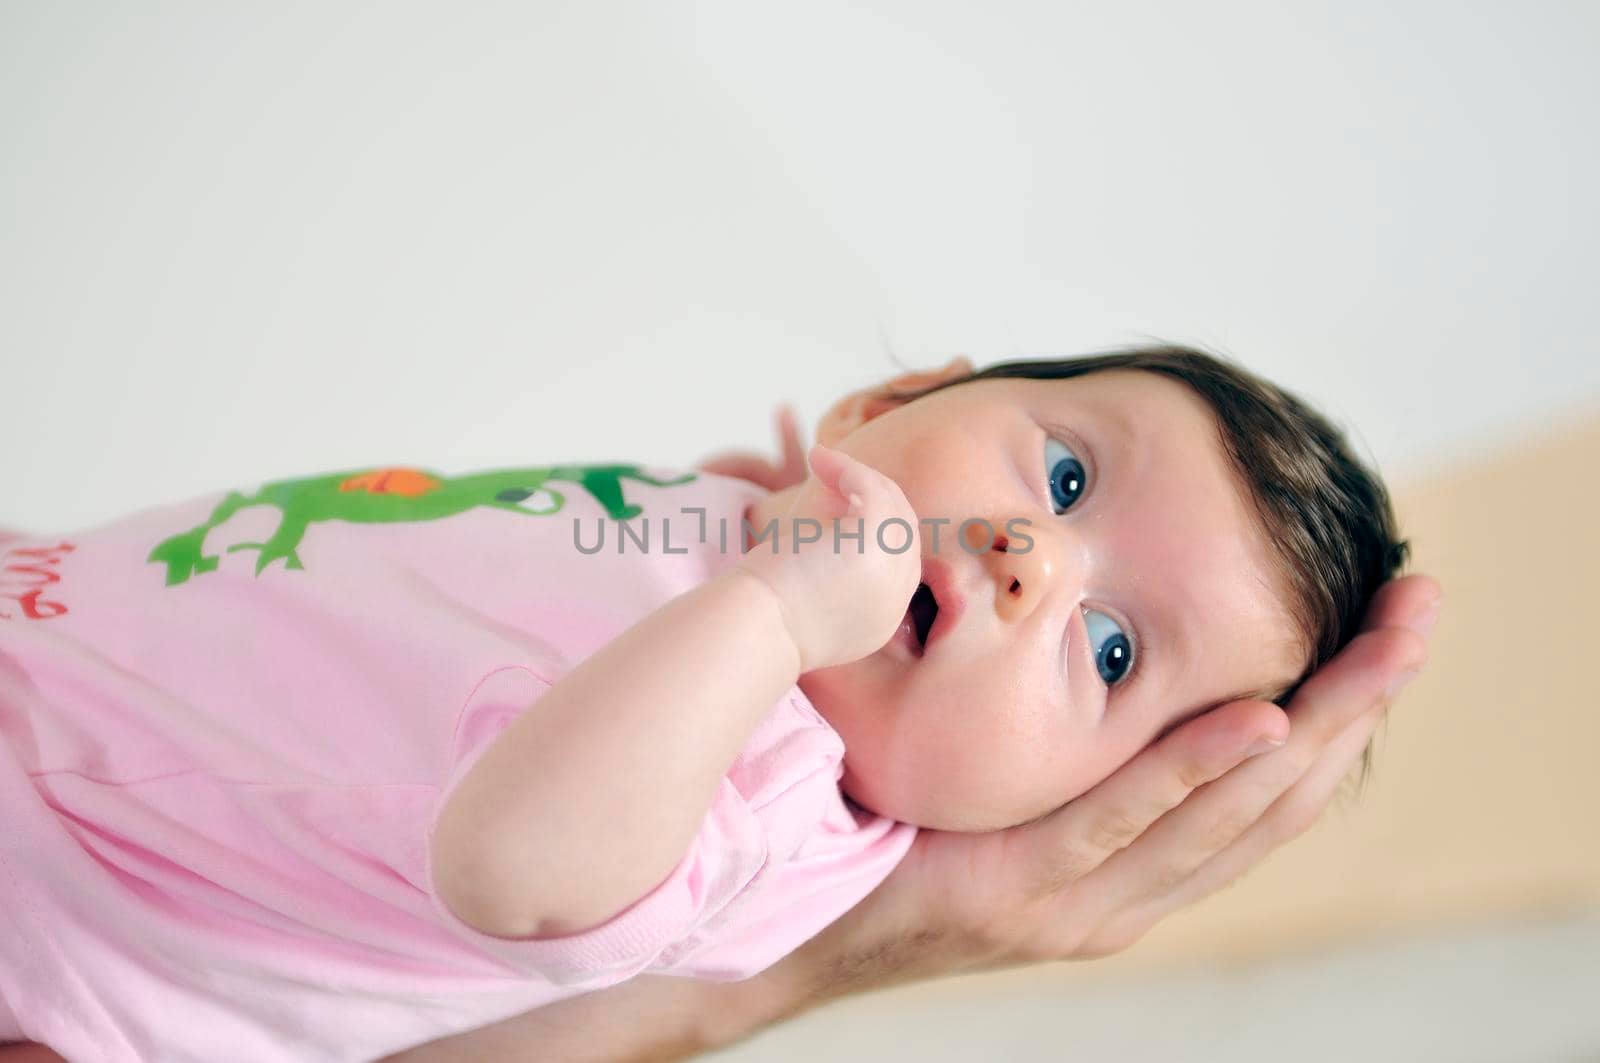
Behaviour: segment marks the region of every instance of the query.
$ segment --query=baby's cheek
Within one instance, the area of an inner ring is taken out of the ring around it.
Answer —
[[[1050,775],[1059,803],[1063,804],[1083,794],[1113,774],[1137,754],[1139,747],[1137,740],[1117,734],[1113,728],[1077,729],[1066,742],[1062,754],[1050,768]]]

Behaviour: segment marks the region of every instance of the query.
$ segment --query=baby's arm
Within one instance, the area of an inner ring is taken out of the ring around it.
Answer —
[[[459,919],[494,937],[562,937],[603,923],[664,881],[689,849],[724,775],[762,717],[802,673],[858,659],[884,644],[896,629],[921,575],[915,515],[895,482],[842,453],[817,444],[810,454],[813,477],[803,484],[785,516],[820,528],[840,516],[856,518],[855,549],[836,550],[777,528],[771,553],[757,549],[728,571],[672,600],[585,660],[505,729],[464,776],[440,812],[432,841],[433,877],[440,899]],[[909,548],[892,555],[865,530],[892,518],[913,531]]]
[[[462,921],[487,934],[504,937],[548,937],[576,933],[606,921],[665,880],[687,851],[726,771],[760,720],[800,675],[802,659],[775,592],[761,579],[737,566],[673,599],[586,659],[506,728],[466,774],[440,813],[432,843],[434,881],[441,899]]]

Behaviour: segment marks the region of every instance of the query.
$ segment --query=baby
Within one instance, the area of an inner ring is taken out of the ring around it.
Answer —
[[[807,479],[773,492],[718,474],[661,475],[633,465],[541,467],[446,478],[409,467],[336,473],[153,509],[75,536],[0,541],[0,935],[0,1037],[45,1041],[70,1059],[365,1060],[648,972],[728,980],[755,975],[839,917],[887,877],[922,828],[988,832],[1032,821],[1089,789],[1168,729],[1215,704],[1247,696],[1279,701],[1353,636],[1368,600],[1405,560],[1385,491],[1324,420],[1282,390],[1201,351],[1157,346],[1080,359],[949,366],[846,396],[823,416]]]

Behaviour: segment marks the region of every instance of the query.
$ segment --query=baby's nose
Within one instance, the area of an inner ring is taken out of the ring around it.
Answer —
[[[973,524],[964,529],[965,541],[970,551],[976,554],[1006,555],[1010,546],[1010,540],[1005,534],[980,524]],[[1006,592],[1013,598],[1020,596],[1024,590],[1017,572],[1001,570]]]
[[[1010,579],[1007,589],[1008,593],[1014,597],[1022,594],[1022,584],[1014,574]],[[996,552],[1005,553],[1008,546],[1008,539],[1002,534],[997,534],[992,549]]]
[[[1077,600],[1081,595],[1084,572],[1081,544],[1064,530],[1051,527],[1031,529],[1029,536],[1007,535],[996,531],[978,559],[984,562],[993,580],[997,612],[1007,621],[1020,621],[1042,608],[1053,608],[1056,601],[1064,595]],[[976,545],[981,546],[985,539],[979,538]]]

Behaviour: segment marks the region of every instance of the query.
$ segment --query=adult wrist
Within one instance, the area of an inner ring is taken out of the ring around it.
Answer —
[[[836,970],[845,965],[842,938],[826,929],[776,963],[746,979],[733,982],[700,983],[704,988],[698,1031],[709,1049],[722,1049],[745,1040],[755,1034],[833,999],[867,987],[858,985],[844,987],[833,977]]]
[[[774,965],[745,981],[725,984],[732,991],[718,1007],[708,1001],[706,1035],[713,1048],[724,1048],[766,1028],[841,998],[977,969],[977,960],[966,938],[948,928],[927,925],[926,915],[889,881],[850,911]]]

